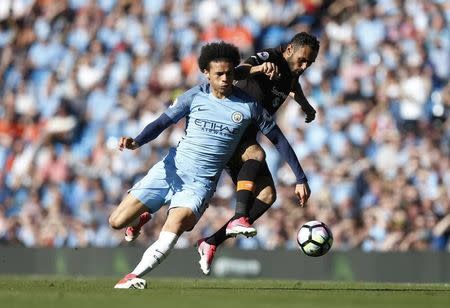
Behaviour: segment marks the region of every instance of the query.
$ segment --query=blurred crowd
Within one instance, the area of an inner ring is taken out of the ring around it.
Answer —
[[[175,124],[154,141],[136,151],[117,151],[117,141],[119,136],[136,136],[146,124],[158,117],[178,94],[204,80],[196,64],[199,48],[207,41],[224,40],[237,44],[245,58],[254,52],[286,42],[297,32],[306,31],[316,35],[322,44],[316,61],[300,79],[304,92],[319,114],[314,122],[306,124],[299,106],[293,101],[286,102],[277,114],[277,122],[288,137],[306,172],[312,192],[308,206],[300,209],[293,194],[294,177],[272,146],[262,137],[269,165],[277,185],[277,200],[271,210],[256,222],[257,238],[229,240],[225,244],[246,249],[296,249],[296,231],[307,220],[320,220],[328,224],[334,233],[334,250],[360,249],[367,251],[450,250],[450,0],[315,1],[311,0],[197,0],[1,0],[0,8],[0,245],[22,245],[28,247],[111,247],[123,245],[123,232],[111,230],[107,217],[133,184],[183,136],[184,123]],[[196,227],[180,239],[177,247],[191,247],[197,239],[215,232],[234,212],[234,185],[224,173],[210,206]],[[145,227],[136,245],[147,245],[157,237],[165,217],[164,207]]]

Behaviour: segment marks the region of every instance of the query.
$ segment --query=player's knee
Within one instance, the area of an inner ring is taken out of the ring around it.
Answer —
[[[192,230],[195,224],[187,220],[183,220],[179,221],[173,221],[165,225],[163,230],[177,234],[179,236],[184,232]]]
[[[263,162],[266,158],[266,155],[263,149],[258,145],[252,145],[246,150],[243,156],[244,161],[245,160],[249,160],[251,159]]]
[[[112,214],[109,218],[109,226],[110,224],[111,228],[116,229],[118,230],[123,228],[123,227],[120,221],[117,216]]]
[[[195,226],[196,222],[196,217],[192,210],[185,208],[175,208],[170,210],[169,215],[163,227],[163,231],[168,231],[180,235],[184,232],[191,230]]]
[[[258,147],[253,153],[253,159],[257,160],[262,162],[263,161],[267,158],[266,157],[264,150],[260,147]]]

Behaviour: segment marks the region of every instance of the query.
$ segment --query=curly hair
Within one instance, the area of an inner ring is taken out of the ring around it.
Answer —
[[[231,62],[235,68],[240,62],[240,56],[239,51],[237,47],[231,44],[222,41],[218,42],[208,43],[201,48],[201,52],[198,60],[198,64],[201,71],[208,70],[210,62],[215,61],[223,60]]]
[[[293,37],[289,43],[293,45],[294,47],[295,48],[300,46],[304,46],[306,45],[311,47],[314,51],[318,52],[320,47],[320,43],[316,37],[305,32],[301,32],[299,33],[298,33]]]

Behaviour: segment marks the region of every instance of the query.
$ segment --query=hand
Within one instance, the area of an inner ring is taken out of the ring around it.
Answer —
[[[277,65],[271,62],[264,62],[264,63],[258,66],[260,73],[263,73],[268,76],[270,80],[277,79],[281,76],[280,75]]]
[[[122,149],[129,149],[134,150],[138,148],[139,148],[139,144],[135,142],[133,138],[129,137],[121,137],[119,141],[119,150],[122,151],[124,150]]]
[[[316,111],[313,106],[312,107],[306,99],[301,103],[301,108],[302,110],[305,114],[306,115],[305,122],[308,123],[312,122],[315,119]]]
[[[302,208],[307,202],[310,196],[311,192],[311,191],[307,182],[304,183],[295,185],[297,186],[295,188],[295,193],[299,199],[300,202],[299,203]]]

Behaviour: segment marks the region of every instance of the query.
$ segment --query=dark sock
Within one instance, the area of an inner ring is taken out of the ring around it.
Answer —
[[[271,205],[268,204],[256,198],[249,212],[249,222],[252,224],[269,209]]]
[[[271,205],[268,204],[263,202],[256,198],[249,212],[249,215],[250,223],[253,223],[255,221],[270,208]],[[232,219],[231,219],[225,223],[218,231],[208,238],[206,240],[207,243],[213,245],[218,246],[224,242],[228,237],[226,235],[226,227],[228,224]]]
[[[228,224],[232,219],[230,219],[217,231],[211,236],[205,240],[209,244],[218,246],[222,243],[228,238],[226,235],[226,228]]]
[[[263,162],[251,159],[244,162],[238,174],[237,179],[236,206],[234,218],[237,218],[249,215],[249,209],[253,203],[254,199],[254,192],[253,194],[255,180],[259,173]]]

